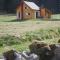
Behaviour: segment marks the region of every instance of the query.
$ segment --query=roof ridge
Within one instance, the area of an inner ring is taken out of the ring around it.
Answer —
[[[39,10],[39,6],[33,2],[28,1],[24,1],[25,3],[26,4],[31,8],[35,10]]]

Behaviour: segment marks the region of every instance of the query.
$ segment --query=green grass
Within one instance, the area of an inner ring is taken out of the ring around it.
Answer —
[[[4,15],[0,15],[0,22],[19,22],[28,21],[26,20],[15,20],[17,19],[16,15],[11,14],[8,14]],[[31,20],[35,20],[37,19],[33,19]],[[36,20],[40,20],[42,19],[38,19]]]
[[[0,22],[19,22],[20,21],[21,22],[21,20],[18,21],[16,20],[16,14],[5,14],[5,15],[0,15]],[[41,19],[39,18],[39,19],[37,19],[39,21],[40,20],[40,21],[44,21],[44,20],[46,21],[49,20],[49,21],[52,20],[53,21],[54,20],[54,21],[60,21],[60,14],[54,14],[54,15],[51,15],[51,19],[45,19],[43,18],[43,19]],[[32,20],[36,20],[36,19],[32,19]],[[22,20],[25,21],[25,20]],[[31,19],[30,19],[31,20]]]
[[[22,22],[24,21],[20,22],[0,22],[0,37],[2,34],[2,36],[7,34],[8,35],[20,36],[22,34],[29,31],[33,31],[41,29],[45,29],[57,27],[60,27],[60,21],[34,21],[28,20],[30,21],[26,21]]]
[[[55,14],[51,16],[51,19],[60,20],[60,14]]]
[[[51,29],[52,28],[46,29],[42,29],[33,31],[27,32],[23,34],[19,37],[13,36],[8,35],[0,37],[0,48],[1,46],[0,50],[1,54],[6,50],[3,48],[7,48],[8,45],[10,47],[8,48],[9,50],[11,46],[11,48],[18,50],[17,51],[29,50],[29,46],[31,42],[35,40],[47,42],[45,43],[50,44],[57,44],[57,43],[60,38],[60,26],[59,28],[55,28]],[[1,44],[2,41],[2,46]],[[18,43],[18,41],[19,41],[19,42]]]
[[[17,19],[16,18],[16,16],[6,15],[0,15],[0,22],[8,22],[9,21]]]
[[[42,41],[40,40],[44,41],[49,44],[53,43],[57,43],[57,42],[60,38],[60,21],[42,21],[42,19],[35,19],[23,21],[19,21],[19,22],[15,20],[16,18],[16,16],[12,16],[8,15],[10,16],[4,15],[6,16],[2,15],[1,14],[0,18],[0,41],[1,39],[0,44],[2,40],[3,41],[2,44],[4,45],[0,46],[0,54],[1,54],[6,50],[4,48],[8,46],[6,45],[8,45],[13,48],[17,50],[18,51],[29,50],[28,48],[29,44],[33,41],[31,40],[35,40],[36,39]],[[17,40],[21,41],[19,40],[21,39],[22,40],[19,44],[15,44],[10,45],[10,42],[11,43],[16,41],[16,43],[17,43]],[[8,42],[9,44],[7,44],[5,43]],[[2,37],[3,35],[3,38],[1,38]],[[8,34],[8,38],[7,36]],[[14,35],[14,39],[13,37]]]
[[[5,51],[9,51],[5,48],[11,49],[14,49],[21,52],[24,50],[27,50],[25,51],[29,50],[29,47],[28,47],[31,42],[27,41],[29,42],[25,42],[21,44],[9,46],[6,46],[0,47],[0,55],[2,55]]]

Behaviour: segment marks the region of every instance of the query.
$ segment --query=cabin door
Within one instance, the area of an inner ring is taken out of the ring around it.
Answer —
[[[20,11],[18,14],[19,20],[20,18]]]
[[[17,12],[17,19],[21,19],[21,13],[19,12]]]
[[[36,18],[39,18],[40,16],[40,11],[36,11]]]
[[[21,19],[21,13],[20,12],[18,13],[19,19]]]

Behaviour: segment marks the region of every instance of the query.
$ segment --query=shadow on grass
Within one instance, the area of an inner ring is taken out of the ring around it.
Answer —
[[[23,22],[28,20],[23,19],[25,20],[16,19],[12,19],[14,20],[6,21],[4,22]]]
[[[40,21],[60,21],[60,19],[54,19],[49,18],[45,19],[41,19]]]
[[[52,19],[49,21],[60,21],[60,19]]]
[[[36,19],[34,20],[33,18],[34,21],[60,21],[60,19]],[[3,21],[6,22],[24,22],[29,20],[27,19],[21,20],[19,19],[15,19],[8,21]],[[31,19],[31,20],[32,20],[32,19]]]

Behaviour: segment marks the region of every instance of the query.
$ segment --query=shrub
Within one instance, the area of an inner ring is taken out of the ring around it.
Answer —
[[[0,46],[7,45],[19,44],[21,43],[20,40],[20,38],[13,36],[8,35],[0,37]]]
[[[57,28],[53,28],[55,29],[41,29],[37,31],[31,32],[27,32],[21,37],[22,39],[22,41],[28,41],[37,40],[42,41],[43,40],[56,38],[60,36],[59,31],[59,29]]]
[[[60,37],[60,28],[54,28],[52,29],[41,29],[37,31],[32,32],[34,31],[28,32],[27,32],[23,34],[19,37],[13,36],[8,35],[0,37],[0,46],[7,45],[20,44],[21,42],[25,42],[30,41],[31,42],[33,40],[37,40],[42,41],[43,40],[47,40]]]

